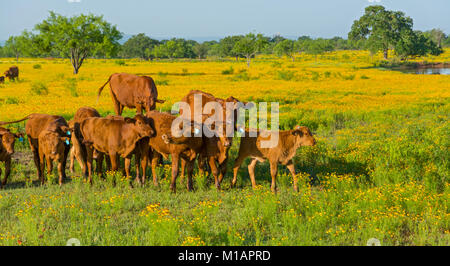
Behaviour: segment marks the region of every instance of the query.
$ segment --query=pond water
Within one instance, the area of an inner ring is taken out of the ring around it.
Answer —
[[[445,75],[450,75],[450,68],[419,68],[415,69],[404,69],[398,70],[404,73],[413,74],[423,74],[427,75],[431,74],[435,74],[440,75],[438,74]]]

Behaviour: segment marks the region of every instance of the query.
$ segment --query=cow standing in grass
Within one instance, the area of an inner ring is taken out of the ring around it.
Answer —
[[[0,189],[4,186],[6,185],[8,177],[9,177],[11,169],[11,159],[13,152],[14,154],[14,149],[15,139],[18,138],[22,137],[22,134],[17,134],[13,133],[9,130],[2,127],[0,127],[0,161],[4,162],[5,164],[5,174],[4,178],[2,182],[0,182]],[[0,169],[0,179],[1,177],[1,167]]]
[[[235,161],[234,166],[234,176],[232,182],[232,186],[234,186],[237,180],[237,174],[240,167],[245,158],[250,157],[253,159],[248,166],[249,175],[252,183],[252,187],[255,188],[256,186],[254,170],[257,162],[262,162],[269,159],[270,167],[270,171],[272,179],[271,190],[276,193],[276,181],[278,166],[279,163],[287,166],[288,169],[293,177],[293,186],[295,191],[298,191],[296,174],[294,164],[292,160],[296,153],[297,149],[303,146],[314,146],[316,142],[311,132],[307,127],[301,126],[297,126],[294,130],[278,131],[278,138],[273,138],[279,141],[270,148],[265,148],[262,142],[267,141],[271,141],[272,135],[276,132],[265,132],[264,136],[259,132],[252,132],[258,135],[255,137],[251,137],[249,129],[245,131],[245,135],[241,137],[241,141],[238,156]]]
[[[138,114],[142,114],[143,109],[147,112],[156,109],[156,103],[163,103],[166,101],[158,99],[158,92],[155,84],[152,78],[147,76],[138,76],[126,73],[115,73],[110,76],[108,80],[103,86],[99,88],[97,102],[103,89],[109,82],[110,86],[110,90],[116,115],[121,115],[123,111],[124,107],[132,108],[136,108]]]

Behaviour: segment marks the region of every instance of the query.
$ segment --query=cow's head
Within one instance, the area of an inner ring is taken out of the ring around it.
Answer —
[[[234,126],[234,130],[237,131],[237,123],[239,110],[240,108],[249,109],[254,107],[254,105],[253,103],[245,102],[241,101],[236,98],[232,96],[231,96],[226,99],[225,100],[223,104],[225,109],[227,103],[233,103],[232,109],[233,113],[231,114],[234,116],[230,117],[227,117],[226,121],[231,121],[232,118],[233,120]]]
[[[0,135],[1,145],[0,150],[4,149],[8,155],[12,155],[14,152],[15,138],[19,138],[24,136],[23,135],[22,133],[15,134],[6,129],[2,128],[0,130]]]
[[[58,133],[54,131],[43,131],[39,136],[39,145],[41,149],[41,147],[44,149],[45,153],[54,158],[57,154],[61,156],[64,154],[65,146],[70,144],[70,138],[67,136],[62,136]]]
[[[308,127],[302,126],[296,126],[294,130],[292,132],[293,135],[296,136],[296,143],[300,144],[298,145],[301,146],[314,146],[316,143],[316,141]]]
[[[134,118],[130,118],[128,117],[124,118],[124,121],[128,124],[133,124],[136,131],[140,137],[153,137],[155,133],[155,132],[150,125],[148,119],[144,116],[140,114],[137,114]]]

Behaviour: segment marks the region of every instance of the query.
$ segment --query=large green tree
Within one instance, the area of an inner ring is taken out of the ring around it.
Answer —
[[[35,29],[39,34],[40,39],[47,44],[46,48],[56,52],[61,56],[70,58],[74,74],[78,74],[80,68],[87,57],[98,54],[102,54],[108,57],[116,55],[120,46],[118,42],[122,37],[122,34],[118,31],[116,27],[104,20],[102,16],[96,16],[92,14],[86,15],[82,14],[77,16],[67,17],[51,12],[49,17],[42,22],[36,25]]]
[[[262,34],[258,34],[256,35],[252,33],[249,33],[236,42],[234,47],[233,48],[234,53],[238,54],[246,58],[248,67],[250,66],[251,58],[262,51],[267,43],[267,38],[265,38]]]
[[[152,50],[155,46],[159,44],[159,41],[151,38],[142,33],[133,36],[129,39],[122,45],[121,54],[123,57],[130,58],[140,58],[146,60],[150,58],[151,54],[146,50]]]
[[[349,39],[354,41],[362,39],[366,39],[369,50],[372,52],[382,51],[385,59],[388,59],[388,53],[389,49],[394,48],[401,38],[412,32],[413,21],[410,17],[406,17],[404,13],[399,11],[392,11],[386,10],[382,5],[374,5],[366,7],[364,15],[359,20],[355,20],[348,35]]]

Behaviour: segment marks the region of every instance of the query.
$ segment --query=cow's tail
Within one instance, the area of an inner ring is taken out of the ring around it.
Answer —
[[[100,87],[98,92],[97,99],[97,104],[99,100],[99,98],[104,87],[110,82],[112,75],[108,78],[108,79],[106,83],[102,86]]]
[[[3,125],[13,124],[16,123],[21,122],[30,118],[32,116],[30,115],[29,115],[24,118],[19,120],[7,122],[1,122],[0,120],[0,126]]]

